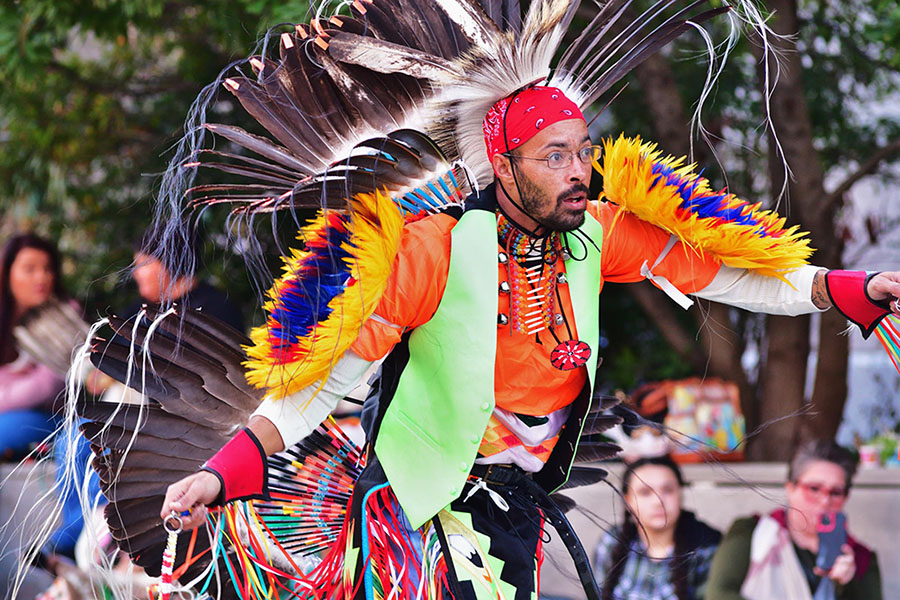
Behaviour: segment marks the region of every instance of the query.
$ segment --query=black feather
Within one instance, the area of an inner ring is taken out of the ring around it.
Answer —
[[[550,497],[557,506],[563,513],[567,513],[577,507],[577,503],[569,497],[563,494],[557,492],[550,495]]]
[[[147,339],[148,327],[141,322],[137,328],[132,327],[129,323],[112,315],[109,319],[110,324],[118,334],[127,334],[129,340],[143,348],[146,341],[155,365],[161,359],[199,377],[202,381],[203,388],[211,394],[239,411],[252,412],[258,406],[261,398],[258,392],[252,397],[245,390],[246,386],[237,387],[229,381],[226,368],[217,360],[210,357],[187,344],[181,343],[181,339],[190,339],[182,336],[175,340],[158,332]]]
[[[621,416],[610,414],[589,414],[586,418],[581,434],[582,436],[586,436],[600,434],[616,426],[622,424],[623,420]]]
[[[590,485],[606,480],[608,473],[606,470],[596,467],[576,466],[571,467],[566,483],[562,485],[559,489],[568,489]]]
[[[612,443],[600,441],[584,441],[579,443],[574,459],[575,464],[580,464],[601,461],[613,458],[622,450],[619,446]]]
[[[244,148],[273,161],[285,167],[301,173],[311,173],[317,171],[286,148],[277,145],[265,138],[249,133],[238,127],[221,124],[208,123],[203,126],[209,130]]]

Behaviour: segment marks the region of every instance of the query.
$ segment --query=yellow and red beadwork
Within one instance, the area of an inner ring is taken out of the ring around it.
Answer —
[[[498,218],[498,238],[508,257],[506,264],[510,299],[509,324],[515,331],[527,335],[532,335],[553,326],[557,279],[562,248],[559,236],[556,232],[545,238],[531,237],[514,226],[502,213]]]

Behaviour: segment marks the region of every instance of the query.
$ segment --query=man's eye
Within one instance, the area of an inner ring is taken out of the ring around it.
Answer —
[[[553,152],[547,156],[547,159],[550,164],[557,164],[563,161],[563,154],[560,152]]]

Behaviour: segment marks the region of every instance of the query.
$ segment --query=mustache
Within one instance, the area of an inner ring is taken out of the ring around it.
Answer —
[[[588,187],[584,183],[580,183],[574,185],[570,188],[562,193],[557,198],[558,202],[561,202],[567,198],[578,194],[583,192],[587,197],[590,191]]]

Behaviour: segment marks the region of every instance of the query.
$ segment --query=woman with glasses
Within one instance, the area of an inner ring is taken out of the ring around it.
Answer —
[[[785,485],[787,506],[763,517],[755,516],[737,520],[725,536],[713,560],[706,595],[707,600],[770,600],[777,597],[795,600],[878,600],[882,598],[879,570],[875,553],[849,536],[830,570],[824,571],[815,566],[819,549],[818,525],[823,514],[842,511],[857,464],[850,452],[831,441],[811,441],[800,448],[790,463],[788,479]]]

